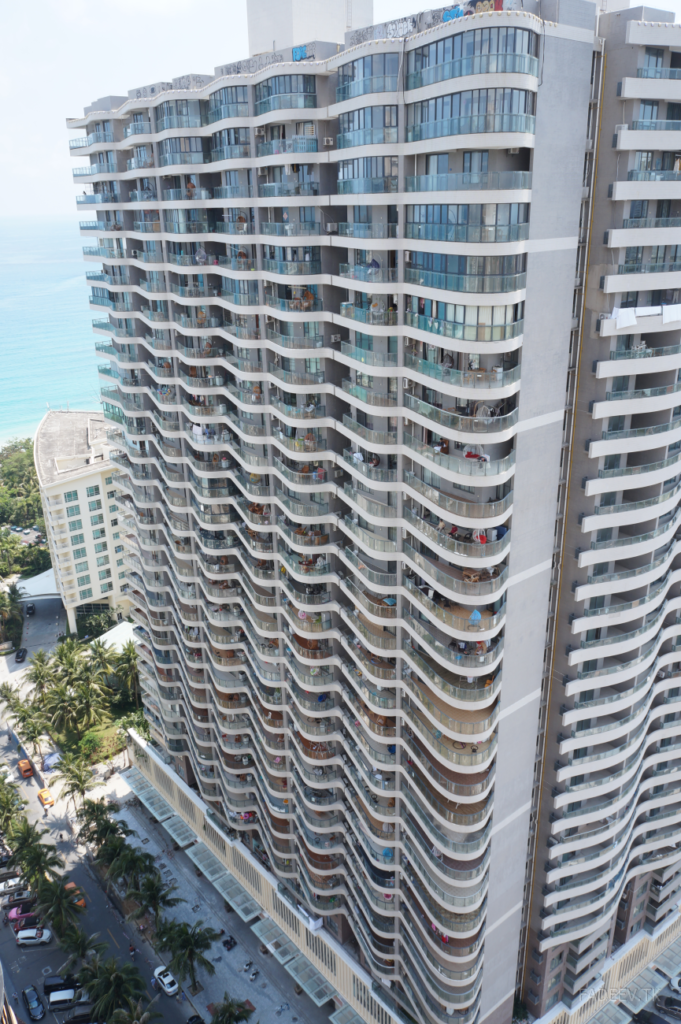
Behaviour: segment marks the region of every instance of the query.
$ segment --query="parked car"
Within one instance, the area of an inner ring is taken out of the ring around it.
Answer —
[[[159,986],[166,995],[173,996],[177,994],[179,989],[178,983],[170,971],[163,964],[154,970],[154,976],[157,980]]]
[[[669,988],[674,992],[681,994],[681,973],[671,978],[669,982]]]
[[[9,781],[13,775],[13,771],[10,766],[6,764],[2,764],[0,767],[0,778],[4,781]]]
[[[30,928],[37,928],[41,923],[40,915],[31,914],[30,915],[19,920],[15,923],[13,929],[15,934],[22,930]]]
[[[38,927],[19,931],[16,936],[16,943],[20,946],[34,946],[47,944],[51,941],[52,935],[51,931],[46,928]]]
[[[637,1022],[637,1024],[668,1024],[668,1021],[658,1013],[648,1010],[642,1010],[633,1016],[633,1020]]]
[[[30,763],[27,759],[23,759],[18,762],[18,768],[22,778],[28,778],[33,776],[33,771],[32,767]]]
[[[681,999],[669,996],[658,996],[655,1000],[654,1004],[656,1009],[669,1016],[675,1019],[681,1020]]]
[[[59,975],[53,974],[44,978],[43,983],[43,992],[48,997],[53,992],[76,987],[76,981],[74,976],[70,975]]]
[[[0,883],[0,895],[8,895],[9,893],[13,893],[21,889],[24,883],[19,875],[14,875],[14,876],[5,880]]]
[[[8,918],[10,922],[18,922],[32,915],[33,913],[33,902],[23,903],[10,909],[8,913]]]
[[[40,802],[45,808],[54,806],[54,800],[51,794],[49,789],[46,788],[39,791],[37,795]]]
[[[35,604],[31,602],[26,604],[25,609],[26,615],[30,616],[35,614]]]
[[[27,648],[20,648],[15,655],[15,663],[22,663],[25,661],[27,654]]]
[[[73,882],[68,882],[65,886],[65,891],[73,892],[74,896],[73,902],[78,906],[85,908],[86,906],[86,902],[81,889]]]
[[[22,998],[29,1015],[32,1020],[39,1020],[43,1018],[45,1014],[45,1008],[43,1003],[39,996],[35,987],[31,986],[26,989],[22,990]]]
[[[12,909],[22,905],[29,901],[33,904],[35,903],[35,896],[30,889],[26,888],[0,898],[0,907],[7,912]]]

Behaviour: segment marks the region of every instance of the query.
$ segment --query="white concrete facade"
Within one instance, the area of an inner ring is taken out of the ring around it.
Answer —
[[[46,528],[46,534],[59,594],[65,606],[70,631],[75,632],[78,610],[91,605],[107,606],[114,612],[127,613],[128,603],[123,591],[124,579],[123,553],[117,503],[113,493],[112,465],[109,461],[109,446],[106,442],[104,418],[100,412],[49,411],[40,423],[34,441],[34,456]]]

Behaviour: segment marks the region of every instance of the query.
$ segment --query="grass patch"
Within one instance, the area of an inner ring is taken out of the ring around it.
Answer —
[[[99,744],[93,757],[92,764],[100,763],[124,749],[126,745],[125,737],[118,735],[119,721],[136,709],[134,703],[128,700],[127,695],[123,693],[112,709],[110,720],[87,730],[81,737],[73,730],[58,731],[50,728],[50,735],[54,743],[65,753],[82,754],[81,742],[84,736],[95,737]]]

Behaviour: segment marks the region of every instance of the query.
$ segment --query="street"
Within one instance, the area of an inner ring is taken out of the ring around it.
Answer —
[[[24,626],[21,645],[28,650],[26,661],[21,664],[16,664],[14,652],[0,658],[0,683],[8,682],[15,686],[21,684],[31,656],[41,648],[49,652],[56,646],[58,636],[62,634],[66,628],[66,615],[60,597],[39,599],[34,601],[36,611],[34,615],[24,617]]]

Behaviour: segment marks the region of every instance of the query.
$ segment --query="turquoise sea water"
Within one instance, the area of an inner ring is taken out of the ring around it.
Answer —
[[[87,267],[82,258],[83,241],[78,231],[78,214],[71,217],[51,220],[43,218],[0,219],[0,443],[12,437],[33,435],[48,408],[99,409],[97,366],[91,322],[97,315],[90,312],[84,271],[100,266]]]

